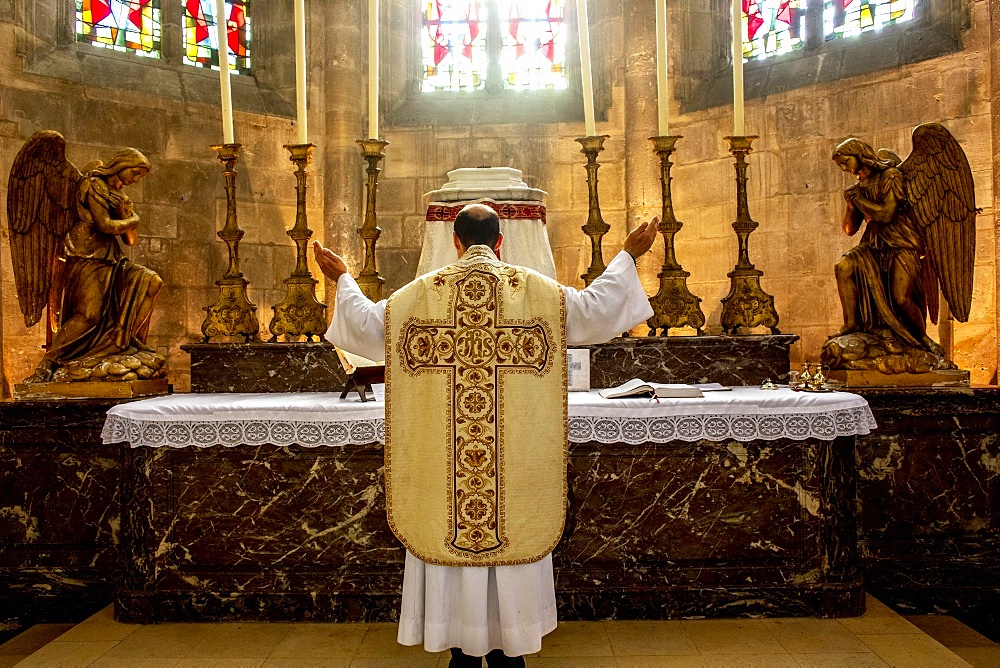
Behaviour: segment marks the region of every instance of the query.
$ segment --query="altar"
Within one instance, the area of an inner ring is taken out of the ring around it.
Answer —
[[[855,436],[867,434],[876,425],[865,399],[848,393],[813,394],[742,387],[696,399],[602,399],[595,393],[570,393],[569,509],[564,537],[553,554],[560,619],[656,619],[711,616],[851,616],[863,613],[864,597],[857,552]],[[340,399],[333,393],[189,394],[118,405],[109,412],[102,437],[105,443],[125,442],[122,482],[121,573],[115,596],[117,617],[129,622],[239,620],[389,621],[397,618],[404,552],[386,524],[382,475],[383,403]]]

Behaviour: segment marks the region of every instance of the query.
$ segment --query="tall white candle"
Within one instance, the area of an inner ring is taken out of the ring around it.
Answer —
[[[584,102],[585,131],[587,136],[596,136],[596,128],[594,110],[594,102],[589,34],[589,26],[587,10],[587,0],[577,0],[577,11],[578,15],[582,82],[582,87]]]
[[[742,0],[733,0],[732,4],[733,10],[733,77],[734,99],[734,136],[744,136],[744,99],[743,76],[743,41],[742,18]]]
[[[369,0],[369,17],[368,88],[368,106],[369,115],[368,122],[369,128],[368,132],[370,140],[379,138],[378,98],[379,48],[379,32],[378,28],[379,18],[379,0]]]
[[[656,48],[657,82],[658,122],[658,135],[663,136],[669,135],[669,106],[667,69],[668,65],[666,7],[666,0],[656,0]]]
[[[230,71],[227,32],[228,23],[225,12],[225,0],[215,0],[215,8],[219,61],[224,144],[234,144],[234,132],[230,78]]]
[[[296,82],[297,128],[297,144],[308,144],[307,119],[306,68],[306,41],[304,0],[295,0],[294,9],[295,32]]]

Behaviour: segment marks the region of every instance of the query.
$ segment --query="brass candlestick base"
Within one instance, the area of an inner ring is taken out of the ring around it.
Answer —
[[[731,280],[731,287],[728,296],[722,299],[721,324],[724,332],[731,335],[737,335],[739,327],[749,327],[764,326],[770,328],[771,334],[780,334],[777,326],[779,318],[774,306],[774,298],[763,291],[760,285],[760,278],[765,273],[755,268],[749,259],[748,236],[760,225],[751,219],[748,211],[747,190],[747,170],[746,155],[751,152],[751,143],[758,136],[726,136],[735,159],[737,198],[737,219],[732,225],[738,237],[739,251],[738,261],[733,271],[727,273]]]
[[[326,328],[326,305],[316,300],[315,287],[318,282],[311,274],[307,260],[307,250],[312,231],[307,227],[306,196],[308,172],[306,168],[310,161],[314,144],[284,145],[290,153],[290,160],[296,167],[297,210],[294,227],[286,232],[296,243],[296,266],[289,278],[284,280],[287,290],[285,299],[279,304],[272,307],[274,314],[269,324],[269,330],[272,336],[269,342],[276,342],[279,336],[292,337],[305,336],[307,340],[320,340]]]
[[[582,145],[581,152],[585,154],[587,158],[586,166],[589,194],[589,210],[587,223],[581,229],[590,237],[592,246],[591,257],[591,263],[587,272],[581,276],[587,286],[606,270],[601,245],[603,236],[610,230],[610,226],[604,222],[601,215],[598,194],[598,182],[597,173],[599,166],[597,159],[598,153],[604,150],[603,144],[609,135],[583,137],[575,139]]]
[[[236,196],[236,163],[238,159],[240,144],[223,144],[210,146],[218,153],[219,160],[223,163],[226,184],[227,206],[226,225],[216,234],[227,243],[229,252],[229,267],[223,278],[215,283],[220,289],[219,299],[214,306],[202,307],[208,314],[202,325],[203,343],[207,343],[215,336],[237,337],[242,336],[246,342],[258,340],[259,324],[256,314],[257,307],[247,298],[247,282],[239,268],[238,244],[245,233],[237,225]]]
[[[686,280],[691,274],[684,270],[675,258],[674,236],[684,225],[675,218],[672,206],[670,169],[672,165],[670,158],[676,142],[682,136],[657,136],[648,138],[654,143],[654,151],[660,158],[662,209],[658,230],[663,234],[665,248],[664,263],[658,275],[660,280],[658,293],[649,300],[655,315],[646,321],[650,329],[649,336],[655,336],[659,327],[661,336],[667,335],[669,328],[687,326],[693,327],[698,335],[703,335],[702,328],[707,320],[699,305],[702,300],[689,291]]]
[[[363,156],[367,163],[367,200],[363,225],[357,231],[365,243],[365,256],[363,269],[356,279],[362,292],[371,300],[378,301],[382,299],[382,287],[385,281],[378,273],[376,266],[375,245],[382,231],[377,225],[376,199],[377,193],[377,178],[381,170],[378,166],[379,161],[385,157],[384,149],[390,142],[376,139],[356,140],[361,145]]]

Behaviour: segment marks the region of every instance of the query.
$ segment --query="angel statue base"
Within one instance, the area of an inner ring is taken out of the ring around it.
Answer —
[[[937,322],[939,288],[955,320],[967,322],[971,304],[975,246],[975,203],[973,179],[968,160],[955,138],[939,123],[916,126],[912,134],[913,149],[905,161],[888,149],[875,150],[863,140],[852,138],[840,143],[832,155],[834,162],[858,181],[845,190],[846,209],[842,229],[851,237],[865,225],[859,244],[845,253],[836,265],[835,272],[845,325],[825,343],[820,359],[830,369],[875,372],[888,375],[946,372],[956,368],[941,347],[926,334],[926,319]]]
[[[155,272],[127,258],[121,245],[132,246],[138,241],[139,217],[122,189],[137,182],[152,169],[148,159],[136,149],[127,148],[115,153],[107,164],[98,161],[88,164],[82,172],[65,158],[66,140],[55,131],[39,131],[27,141],[16,156],[10,173],[7,202],[11,254],[19,302],[26,326],[31,327],[40,320],[44,309],[48,307],[46,351],[34,373],[15,389],[15,396],[136,396],[136,390],[120,384],[140,383],[144,395],[159,387],[166,391],[165,356],[146,346],[153,305],[163,282]],[[60,386],[75,385],[72,391]]]

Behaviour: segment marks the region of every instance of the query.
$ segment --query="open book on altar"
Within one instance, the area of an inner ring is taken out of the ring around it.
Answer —
[[[644,396],[683,398],[688,397],[702,397],[704,392],[729,390],[729,388],[718,383],[711,383],[694,385],[686,384],[673,384],[649,382],[638,379],[633,379],[617,387],[604,389],[599,391],[600,396],[607,399],[623,397]]]
[[[348,375],[352,374],[360,368],[382,366],[382,364],[371,360],[356,354],[350,353],[339,348],[335,348],[336,352],[344,370]]]

